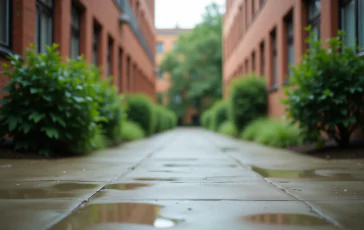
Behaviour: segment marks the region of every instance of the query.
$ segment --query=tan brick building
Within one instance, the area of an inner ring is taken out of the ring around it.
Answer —
[[[104,77],[112,75],[114,84],[118,86],[121,92],[143,92],[155,98],[155,43],[154,12],[154,0],[143,1],[139,0],[7,0],[0,0],[0,62],[4,62],[6,54],[13,53],[22,55],[31,42],[36,45],[38,52],[42,52],[47,44],[57,43],[62,57],[75,57],[82,54],[89,63],[93,63],[101,67]],[[1,89],[5,84],[7,80],[2,77],[0,81]]]
[[[338,29],[345,30],[348,45],[359,45],[364,52],[364,0],[240,0],[227,0],[223,26],[223,42],[224,55],[223,70],[224,96],[227,96],[226,90],[234,76],[255,72],[265,76],[267,80],[267,88],[269,92],[269,112],[271,116],[279,117],[284,114],[284,108],[279,101],[285,96],[282,87],[288,79],[290,71],[289,65],[299,63],[302,55],[308,47],[306,43],[307,33],[303,28],[310,24],[318,39],[324,41],[330,37],[336,36]]]

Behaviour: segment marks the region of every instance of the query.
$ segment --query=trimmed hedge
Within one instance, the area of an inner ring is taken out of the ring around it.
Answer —
[[[127,141],[131,141],[143,139],[145,137],[145,133],[143,129],[136,123],[131,121],[126,121],[123,125],[121,129],[121,134],[120,138],[123,140]]]
[[[229,105],[227,101],[219,100],[221,101],[218,101],[213,105],[211,113],[211,126],[212,130],[217,131],[218,131],[219,128],[221,124],[228,120],[228,107]]]
[[[224,121],[219,127],[217,132],[228,136],[235,137],[238,135],[238,130],[233,122],[229,121]]]
[[[141,94],[136,94],[134,95],[128,95],[127,98],[127,103],[128,109],[127,114],[128,120],[129,120],[137,124],[142,128],[146,135],[150,135],[154,133],[156,125],[156,114],[154,110],[154,105],[151,99],[146,96],[147,95]]]
[[[258,119],[250,123],[244,130],[241,135],[241,138],[247,140],[254,141],[258,143],[270,146],[277,147],[284,147],[298,145],[302,144],[302,140],[301,131],[297,128],[288,124],[276,120],[265,118],[261,118],[263,119]]]
[[[157,119],[156,126],[156,133],[159,133],[173,128],[177,125],[176,124],[177,119],[175,114],[169,110],[162,106],[156,104],[155,109]]]
[[[267,95],[266,84],[264,78],[260,76],[252,74],[254,75],[248,75],[233,81],[230,89],[229,106],[229,120],[231,120],[240,131],[243,130],[246,125],[255,119],[265,116],[267,112]]]

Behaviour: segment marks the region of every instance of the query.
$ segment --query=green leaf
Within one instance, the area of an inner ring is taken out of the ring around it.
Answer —
[[[45,132],[48,137],[50,138],[57,139],[59,138],[59,134],[58,130],[52,127],[43,127],[42,129],[41,127],[41,131]]]
[[[32,112],[28,117],[28,119],[34,121],[36,123],[37,123],[45,117],[45,114],[43,114],[36,112]]]
[[[38,89],[36,88],[30,88],[30,93],[32,94],[36,94],[38,91]]]
[[[17,128],[18,122],[21,120],[17,117],[9,117],[7,120],[9,131],[11,131],[15,130],[16,126]]]

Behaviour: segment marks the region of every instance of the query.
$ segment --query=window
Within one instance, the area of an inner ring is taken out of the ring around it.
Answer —
[[[293,21],[293,17],[292,13],[286,18],[285,25],[286,23],[287,41],[287,75],[290,76],[293,74],[291,69],[290,66],[294,65],[294,36]]]
[[[245,73],[248,73],[249,69],[248,65],[249,63],[248,64],[248,59],[246,59],[245,62]]]
[[[127,58],[126,65],[127,71],[126,75],[127,73],[126,80],[126,86],[128,90],[130,86],[130,84],[129,86],[130,82],[130,69],[131,61],[129,55]]]
[[[345,33],[345,45],[352,46],[359,46],[361,52],[364,52],[364,0],[341,0],[341,5],[340,9],[341,17],[341,28]]]
[[[70,49],[71,47],[70,54],[71,58],[77,58],[80,54],[80,13],[81,15],[79,8],[73,4],[72,3],[71,16],[71,44]]]
[[[260,45],[260,56],[261,72],[260,74],[264,76],[265,74],[265,52],[264,43],[263,41]]]
[[[119,65],[118,72],[117,85],[119,88],[119,92],[121,92],[121,85],[120,83],[122,82],[122,78],[123,64],[123,50],[121,49],[119,49],[119,53],[118,64]]]
[[[247,29],[248,25],[248,13],[247,0],[245,2],[245,31]]]
[[[271,34],[272,53],[273,61],[273,72],[272,87],[276,87],[278,83],[278,64],[277,53],[276,34],[275,29]]]
[[[256,68],[255,61],[255,50],[252,54],[252,72],[255,72]]]
[[[158,93],[157,96],[157,100],[158,104],[163,104],[163,94],[162,93]]]
[[[113,41],[111,37],[109,37],[108,40],[108,45],[107,62],[107,74],[108,76],[112,75],[112,66],[113,56],[112,58],[113,52]]]
[[[157,48],[156,46],[157,52],[158,53],[163,53],[164,45],[164,43],[162,42],[157,42]]]
[[[101,28],[100,25],[96,24],[94,24],[94,28],[93,41],[93,64],[98,65],[99,63],[98,57],[99,53],[98,51],[99,49],[99,41]]]
[[[255,0],[251,0],[252,14],[252,19],[254,17],[255,13]]]
[[[10,33],[11,35],[10,26],[11,15],[10,4],[10,0],[0,0],[0,47],[3,46],[9,48],[10,48]]]
[[[51,0],[37,0],[36,5],[36,48],[38,52],[45,52],[46,50],[46,46],[48,46],[52,45],[53,21],[53,1]]]
[[[307,0],[307,19],[308,25],[311,25],[312,27],[311,33],[314,33],[317,40],[320,39],[320,19],[321,1],[319,0]]]

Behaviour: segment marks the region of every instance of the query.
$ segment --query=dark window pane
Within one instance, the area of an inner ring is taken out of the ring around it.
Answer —
[[[358,19],[359,23],[358,27],[359,31],[358,32],[359,36],[358,41],[362,51],[364,51],[364,0],[359,0],[359,6],[358,13],[359,11]]]
[[[10,30],[9,32],[10,26],[9,27],[10,22],[10,13],[9,0],[0,0],[0,44],[2,45],[9,46],[9,38]]]
[[[342,29],[345,33],[345,44],[349,46],[355,46],[356,44],[356,16],[355,1],[352,1],[341,8],[341,21]]]

